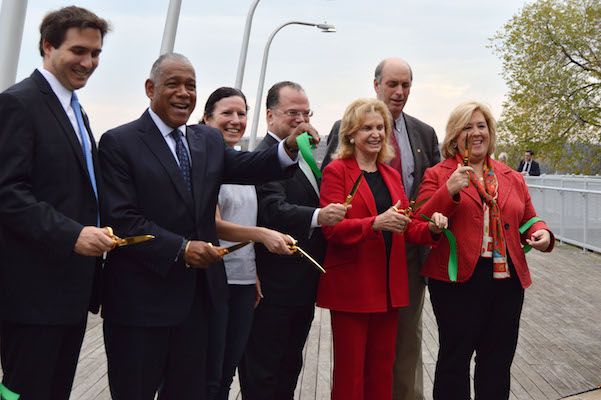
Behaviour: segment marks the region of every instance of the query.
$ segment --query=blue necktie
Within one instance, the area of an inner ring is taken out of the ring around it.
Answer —
[[[191,178],[191,166],[189,157],[186,149],[181,138],[182,134],[177,128],[171,132],[171,136],[174,138],[176,145],[176,153],[184,179],[186,183],[187,187],[189,193],[192,193]]]
[[[89,176],[95,196],[97,204],[97,209],[98,211],[98,197],[96,181],[94,168],[92,159],[92,155],[90,147],[88,143],[88,138],[87,131],[84,124],[82,116],[81,109],[76,93],[73,91],[71,102],[71,106],[74,112],[77,122],[81,144]],[[99,228],[100,224],[99,213],[97,212],[97,225]]]

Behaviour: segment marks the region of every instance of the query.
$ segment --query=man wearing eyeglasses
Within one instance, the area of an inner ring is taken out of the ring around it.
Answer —
[[[319,272],[305,260],[296,255],[285,256],[269,253],[261,244],[256,249],[256,261],[258,274],[264,297],[256,308],[252,330],[243,360],[240,365],[240,380],[244,400],[292,400],[298,376],[302,366],[302,351],[313,319],[315,298]],[[258,225],[263,226],[289,234],[297,240],[299,246],[321,263],[325,254],[325,240],[319,227],[323,225],[334,225],[344,218],[347,209],[341,204],[331,204],[319,209],[319,181],[301,157],[298,169],[291,178],[257,186],[259,204]],[[316,132],[310,121],[312,114],[307,96],[301,86],[293,82],[285,81],[275,84],[269,91],[267,97],[267,116],[268,132],[264,139],[257,147],[257,151],[267,148],[296,132]]]

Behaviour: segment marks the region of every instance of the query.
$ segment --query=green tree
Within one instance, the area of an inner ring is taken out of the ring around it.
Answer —
[[[601,141],[601,0],[539,0],[527,4],[513,16],[491,40],[491,48],[503,61],[503,74],[509,89],[499,124],[501,145],[518,147],[521,151],[532,147],[550,166],[553,171],[564,173],[600,173],[598,160],[601,156],[601,149],[598,145]]]

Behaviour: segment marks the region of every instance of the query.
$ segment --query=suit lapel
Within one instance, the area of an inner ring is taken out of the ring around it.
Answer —
[[[368,209],[371,215],[378,215],[375,200],[372,193],[368,183],[366,181],[364,177],[359,187],[356,194],[357,195],[362,198]],[[356,180],[362,172],[357,163],[355,158],[351,158],[344,160],[347,167],[346,171],[347,179],[350,183],[349,190],[352,185]]]
[[[416,196],[423,177],[421,172],[423,168],[422,150],[421,147],[422,139],[411,117],[406,114],[403,114],[410,144],[414,160],[414,183],[409,194],[410,199],[415,199]]]
[[[35,70],[31,76],[37,84],[49,108],[61,126],[62,130],[71,146],[77,158],[81,168],[89,178],[81,144],[65,111],[49,84],[39,71]]]
[[[405,208],[408,204],[407,198],[404,192],[402,193],[396,189],[399,188],[399,181],[395,182],[397,175],[392,173],[389,169],[383,167],[382,164],[378,164],[378,168],[387,187],[389,191],[391,198],[392,203],[391,206],[395,205],[398,200],[401,200],[401,207]]]
[[[493,160],[493,168],[495,168],[495,174],[497,178],[498,184],[498,203],[500,208],[503,209],[510,195],[513,190],[513,181],[509,178],[512,171],[510,168],[506,168],[498,167],[500,163],[495,163]],[[497,171],[498,168],[502,171]]]
[[[194,213],[194,209],[192,197],[188,192],[181,170],[163,136],[152,120],[147,110],[141,118],[142,122],[142,139],[150,150],[158,160],[162,166],[167,172],[175,187],[178,193],[192,214]]]

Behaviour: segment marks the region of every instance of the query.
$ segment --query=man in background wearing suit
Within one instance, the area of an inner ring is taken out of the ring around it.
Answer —
[[[525,159],[521,160],[517,170],[519,172],[524,176],[540,176],[540,169],[539,164],[535,161],[533,159],[534,154],[533,150],[527,150],[525,153]]]
[[[413,77],[411,67],[404,61],[397,58],[389,58],[380,62],[375,70],[374,87],[378,99],[386,104],[393,117],[394,134],[391,139],[397,155],[389,165],[398,170],[402,178],[407,197],[412,201],[416,198],[425,170],[441,161],[437,137],[433,128],[419,120],[402,112],[410,93]],[[393,376],[393,400],[411,400],[423,398],[422,334],[421,316],[424,301],[425,283],[419,272],[427,255],[427,247],[417,246],[406,243],[406,251],[410,302],[409,306],[400,309]],[[337,147],[340,121],[336,121],[327,140],[328,146],[322,169],[331,161],[331,156]]]
[[[251,333],[244,357],[240,366],[240,377],[243,400],[292,400],[298,376],[302,366],[302,352],[313,318],[319,272],[304,259],[297,255],[285,256],[270,253],[262,246],[257,246],[256,251],[257,270],[264,297],[256,309]],[[344,218],[347,209],[341,204],[332,204],[319,209],[319,181],[301,157],[298,169],[291,178],[262,185],[257,188],[259,205],[258,224],[294,236],[300,246],[321,263],[325,254],[325,240],[319,226],[336,224]],[[256,150],[262,150],[304,132],[316,132],[310,121],[312,114],[307,96],[299,84],[288,81],[276,83],[269,91],[267,97],[267,134]]]
[[[95,142],[86,116],[79,104],[75,91],[83,87],[97,66],[108,23],[88,10],[71,6],[48,14],[42,21],[39,48],[44,63],[30,77],[13,86],[0,95],[0,227],[0,273],[1,357],[4,374],[3,386],[27,399],[68,399],[71,389],[86,325],[88,310],[98,312],[98,299],[93,294],[95,275],[99,272],[101,255],[112,248],[113,241],[107,230],[98,228],[102,190]]]
[[[155,62],[145,83],[146,94],[150,99],[150,106],[139,119],[109,131],[101,137],[99,153],[106,185],[106,209],[107,221],[118,236],[155,235],[155,240],[115,250],[107,259],[104,271],[103,309],[105,346],[107,351],[109,382],[112,398],[116,400],[131,399],[152,400],[158,391],[160,399],[205,399],[207,328],[206,306],[225,293],[215,293],[227,289],[226,279],[218,250],[210,243],[217,243],[215,212],[219,188],[222,183],[255,184],[286,177],[285,169],[293,164],[297,149],[296,136],[290,137],[288,141],[259,153],[239,152],[226,145],[219,130],[206,126],[186,126],[196,102],[196,81],[194,69],[187,58],[178,53],[164,54]]]

